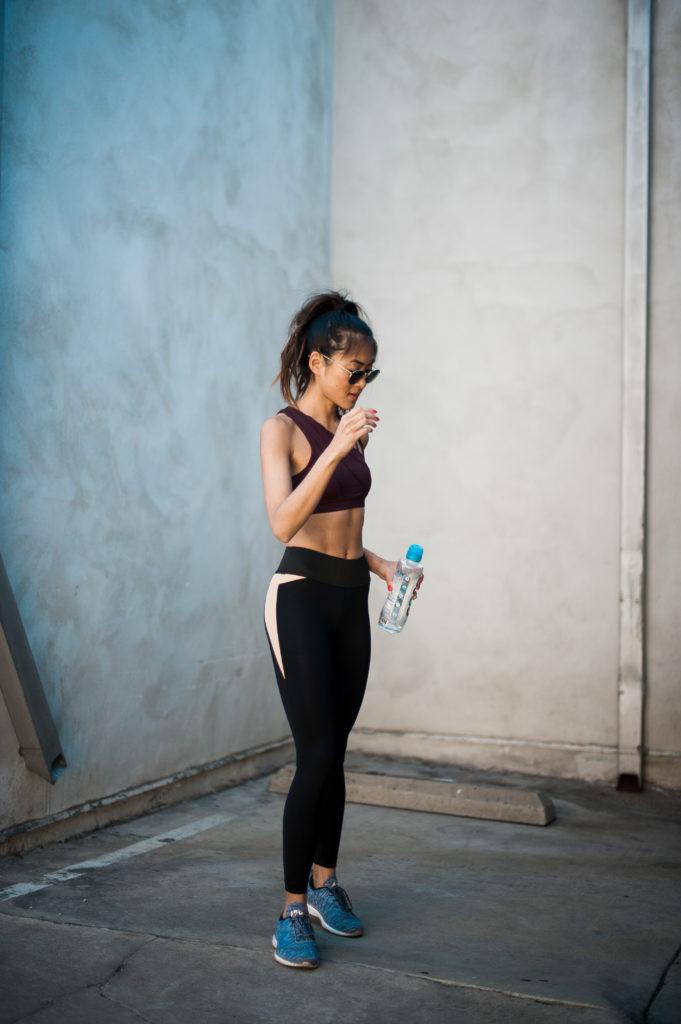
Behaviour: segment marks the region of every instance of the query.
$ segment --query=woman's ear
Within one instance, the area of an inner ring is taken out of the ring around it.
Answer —
[[[313,351],[309,357],[309,367],[312,374],[316,377],[321,374],[325,366],[325,360],[319,351]]]

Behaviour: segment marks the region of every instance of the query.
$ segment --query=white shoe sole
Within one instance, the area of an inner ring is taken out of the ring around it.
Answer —
[[[301,963],[289,961],[280,956],[277,952],[277,943],[276,936],[273,935],[272,940],[272,944],[274,948],[274,959],[282,965],[294,968],[309,969],[314,969],[318,966],[318,962],[307,962]]]
[[[343,937],[361,937],[363,934],[363,928],[360,929],[353,932],[341,931],[334,928],[327,923],[320,912],[308,902],[308,913],[310,917],[319,921],[323,929],[330,933]]]

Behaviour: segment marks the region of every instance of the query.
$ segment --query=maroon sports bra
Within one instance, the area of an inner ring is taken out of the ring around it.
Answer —
[[[371,486],[371,475],[359,443],[338,464],[313,514],[364,507],[366,497]],[[287,406],[279,412],[290,417],[303,433],[311,446],[311,457],[306,467],[300,472],[292,476],[292,486],[294,490],[307,475],[321,454],[328,446],[334,434],[311,417],[297,409]]]

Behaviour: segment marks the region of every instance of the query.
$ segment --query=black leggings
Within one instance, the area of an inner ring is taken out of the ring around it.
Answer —
[[[370,659],[370,630],[368,614],[369,575],[365,559],[344,560],[305,549],[288,548],[266,595],[265,623],[279,689],[296,748],[296,771],[285,804],[283,827],[284,888],[290,893],[305,893],[312,863],[332,869],[337,864],[345,801],[344,760],[348,736],[358,714],[365,691]]]

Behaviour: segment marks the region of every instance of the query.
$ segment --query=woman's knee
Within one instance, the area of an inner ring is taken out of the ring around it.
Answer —
[[[339,748],[335,741],[331,740],[327,742],[315,742],[296,746],[296,775],[305,776],[313,782],[316,780],[320,787],[323,786],[328,776],[342,764],[345,750]]]

